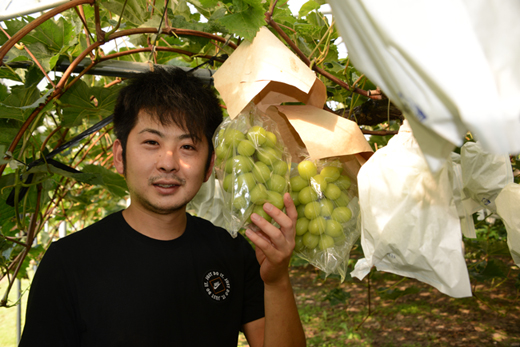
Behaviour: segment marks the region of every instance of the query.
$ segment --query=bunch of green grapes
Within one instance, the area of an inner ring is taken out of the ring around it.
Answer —
[[[317,167],[313,161],[305,160],[299,163],[297,167],[298,174],[290,178],[291,190],[291,196],[297,208],[298,216],[296,227],[296,251],[312,250],[316,249],[325,250],[344,240],[345,236],[344,224],[352,218],[352,212],[348,206],[350,201],[348,190],[352,184],[349,177],[341,174],[342,169],[334,165],[324,166],[319,173]]]
[[[284,209],[283,194],[288,191],[289,166],[283,146],[276,134],[258,125],[254,125],[243,131],[233,128],[222,129],[216,137],[217,173],[224,191],[227,192],[226,198],[232,211],[232,215],[241,223],[246,222],[250,223],[249,216],[254,212],[262,216],[270,222],[271,218],[263,209],[263,203],[269,202],[281,210]]]

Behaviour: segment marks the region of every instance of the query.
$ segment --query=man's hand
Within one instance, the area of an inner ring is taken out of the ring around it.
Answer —
[[[283,196],[287,215],[269,203],[263,205],[264,210],[281,228],[276,227],[257,214],[251,214],[251,221],[258,227],[258,231],[246,230],[246,234],[256,246],[256,254],[260,267],[260,272],[265,288],[264,294],[265,298],[265,318],[244,325],[244,331],[251,346],[276,347],[280,346],[289,347],[302,347],[306,345],[305,336],[298,312],[289,276],[289,264],[295,244],[295,227],[297,219],[297,210],[288,192]]]
[[[284,198],[284,202],[286,209],[286,214],[281,211],[270,203],[265,203],[263,206],[264,211],[273,218],[274,221],[280,225],[280,229],[276,227],[262,217],[254,213],[250,216],[252,221],[260,230],[254,231],[250,229],[246,230],[246,234],[256,246],[256,253],[257,259],[261,267],[260,272],[262,278],[265,284],[268,285],[279,283],[287,278],[290,259],[295,245],[295,227],[297,219],[297,211],[289,193],[285,193]]]

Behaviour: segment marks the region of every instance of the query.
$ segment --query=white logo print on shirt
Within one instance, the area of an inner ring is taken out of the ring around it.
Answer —
[[[204,277],[203,283],[204,289],[210,298],[218,302],[224,300],[228,297],[230,293],[231,285],[229,280],[222,272],[218,271],[209,271]]]

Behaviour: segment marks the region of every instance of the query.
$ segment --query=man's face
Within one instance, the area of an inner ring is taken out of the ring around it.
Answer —
[[[208,144],[204,135],[200,141],[195,142],[192,136],[174,124],[166,126],[154,121],[146,112],[140,111],[136,125],[130,132],[127,140],[126,151],[126,162],[123,162],[123,150],[119,141],[114,142],[114,163],[119,173],[125,175],[131,198],[132,205],[159,214],[167,214],[184,209],[187,203],[196,195],[202,184],[210,177],[213,161],[208,171],[205,170],[208,156]]]

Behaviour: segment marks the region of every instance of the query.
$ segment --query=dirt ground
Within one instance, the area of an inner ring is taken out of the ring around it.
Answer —
[[[501,346],[520,347],[520,289],[515,285],[520,271],[516,268],[506,281],[497,286],[498,283],[477,283],[473,288],[474,297],[456,299],[446,295],[428,285],[412,279],[406,279],[398,284],[396,288],[402,291],[412,288],[411,293],[395,299],[382,299],[376,292],[378,288],[391,286],[404,278],[399,276],[377,272],[372,273],[370,281],[370,316],[368,308],[369,295],[367,277],[362,281],[354,279],[340,283],[339,279],[331,278],[323,279],[315,268],[309,265],[305,267],[292,267],[291,272],[294,289],[308,341],[308,346]],[[335,290],[346,296],[351,295],[343,302],[332,305],[325,296]]]

